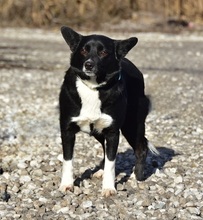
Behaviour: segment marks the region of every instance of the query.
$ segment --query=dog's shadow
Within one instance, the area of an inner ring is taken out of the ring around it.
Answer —
[[[160,155],[155,155],[149,152],[146,160],[145,175],[145,180],[150,177],[150,176],[156,172],[156,168],[161,170],[164,166],[166,162],[170,161],[173,157],[177,155],[174,150],[164,147],[157,147],[158,152],[159,151]],[[116,177],[118,177],[120,173],[124,174],[120,180],[116,182],[116,185],[120,183],[121,184],[128,181],[128,180],[133,172],[133,169],[135,165],[136,161],[135,157],[134,152],[133,150],[129,148],[125,152],[119,153],[117,154],[116,163]],[[96,171],[97,172],[100,168],[99,164],[98,166],[97,166],[92,170],[93,169],[88,169],[79,177],[75,179],[74,185],[79,186],[84,179],[90,179]]]
[[[158,150],[160,154],[159,155],[155,155],[149,152],[146,161],[145,172],[145,176],[144,180],[148,179],[151,175],[155,173],[157,169],[162,170],[166,162],[170,161],[173,157],[177,155],[174,150],[164,147],[157,147],[157,151]],[[134,152],[132,149],[128,149],[128,150],[122,153],[118,153],[117,157],[116,168],[116,176],[117,176],[122,173],[126,174],[115,184],[117,184],[127,182],[133,172],[133,171],[136,161],[135,157]]]

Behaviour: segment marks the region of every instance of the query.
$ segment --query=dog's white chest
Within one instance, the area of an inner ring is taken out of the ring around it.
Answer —
[[[101,133],[103,129],[109,127],[112,123],[113,120],[111,116],[101,112],[101,101],[99,98],[99,93],[96,89],[92,89],[82,82],[81,79],[77,79],[76,84],[77,90],[81,99],[82,105],[80,112],[80,114],[76,117],[72,117],[72,122],[78,123],[77,124],[83,132],[85,132],[89,133],[93,130],[95,130],[100,133]]]

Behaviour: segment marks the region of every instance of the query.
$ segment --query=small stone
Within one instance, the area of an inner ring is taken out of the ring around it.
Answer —
[[[189,207],[187,208],[190,213],[193,214],[198,215],[196,216],[200,215],[200,211],[199,208],[195,207]]]
[[[92,206],[93,205],[92,201],[88,200],[89,201],[83,201],[82,206],[84,208],[88,208]]]
[[[43,216],[44,215],[46,210],[45,207],[40,207],[38,210],[38,215]]]
[[[180,204],[179,201],[174,201],[173,204],[174,207],[179,207]]]
[[[158,169],[156,169],[155,175],[160,178],[166,177],[167,176],[163,173],[164,172]]]
[[[152,204],[151,203],[151,202],[149,198],[145,197],[142,202],[142,206],[147,207]]]
[[[168,212],[172,214],[175,214],[176,213],[176,209],[173,207],[169,207]]]
[[[175,174],[177,170],[177,168],[167,168],[163,171],[167,174],[170,175],[171,174]]]
[[[18,172],[20,176],[24,176],[28,175],[28,170],[26,169],[19,169]]]
[[[199,134],[203,134],[203,129],[202,129],[198,127],[197,129],[196,127],[196,132]]]
[[[6,179],[8,180],[10,178],[10,174],[7,172],[3,172],[2,176]]]
[[[32,160],[31,162],[30,160],[30,165],[31,167],[35,167],[39,168],[40,164],[37,160]]]
[[[12,189],[13,192],[18,193],[20,190],[19,186],[15,184]]]
[[[140,207],[143,203],[143,201],[139,199],[138,200],[136,203],[136,206]]]
[[[7,189],[7,184],[5,183],[1,183],[0,186],[0,193],[4,193]]]
[[[21,176],[20,179],[20,183],[30,182],[31,181],[31,177],[27,175],[23,176]]]
[[[175,186],[177,187],[175,188],[182,190],[184,190],[185,186],[184,184],[179,184]]]
[[[18,219],[21,218],[21,214],[14,214],[13,217],[14,219]]]
[[[190,201],[186,203],[185,206],[188,207],[194,207],[195,205],[193,201]]]
[[[88,195],[93,191],[89,188],[84,188],[83,191],[84,194]]]
[[[124,189],[124,185],[119,183],[118,185],[117,183],[117,190],[119,191],[123,191]]]
[[[74,188],[74,194],[78,196],[78,195],[82,194],[82,191],[80,187],[76,186]]]
[[[186,204],[186,199],[183,197],[180,198],[180,203],[182,204]]]
[[[146,184],[143,182],[139,182],[138,185],[139,189],[144,190],[146,188]]]
[[[61,208],[62,207],[58,204],[55,204],[52,209],[53,212],[57,212],[58,214],[58,212]]]
[[[165,206],[165,202],[159,201],[161,202],[159,202],[156,204],[155,204],[154,208],[157,209],[163,209]]]
[[[89,180],[84,179],[82,183],[82,184],[85,188],[89,188],[91,186]]]
[[[17,165],[18,168],[20,169],[24,169],[28,167],[28,166],[29,165],[24,162],[19,162]]]
[[[32,175],[36,177],[40,177],[43,176],[43,173],[41,169],[35,169],[37,170],[33,170]]]
[[[42,206],[43,203],[38,200],[37,200],[33,202],[34,207],[37,209]]]
[[[183,180],[182,176],[179,176],[175,178],[174,181],[176,184],[184,182],[183,181]]]
[[[39,200],[40,202],[46,204],[48,201],[49,200],[43,197],[40,197]]]
[[[157,190],[156,189],[156,187],[157,186],[154,185],[150,186],[150,190],[153,191]]]
[[[146,219],[146,213],[145,215],[143,210],[136,210],[135,215],[140,217],[137,218],[140,219]],[[126,216],[122,216],[124,217],[120,219],[125,219]]]
[[[64,207],[60,208],[57,212],[57,213],[61,213],[60,212],[64,214],[64,213],[68,213],[69,212],[69,208],[67,207]]]

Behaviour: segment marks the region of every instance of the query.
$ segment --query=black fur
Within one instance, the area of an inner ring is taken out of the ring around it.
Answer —
[[[60,123],[64,160],[68,160],[72,159],[75,139],[75,134],[80,131],[80,127],[76,123],[71,121],[72,117],[78,116],[82,105],[80,97],[77,90],[76,83],[77,77],[81,78],[84,82],[90,81],[92,77],[84,72],[84,66],[91,74],[94,73],[97,85],[94,89],[99,90],[99,98],[101,101],[101,112],[111,116],[114,122],[108,127],[104,128],[100,134],[94,128],[94,124],[90,125],[91,130],[90,135],[93,135],[102,145],[105,153],[110,161],[115,160],[119,139],[119,130],[120,130],[134,150],[136,158],[135,174],[138,180],[144,180],[144,170],[145,162],[148,150],[147,143],[145,136],[145,120],[149,109],[150,103],[144,92],[144,82],[142,74],[128,59],[124,58],[130,49],[135,46],[137,42],[137,38],[130,38],[126,40],[114,40],[102,35],[96,35],[82,36],[71,29],[67,27],[62,27],[61,31],[63,36],[70,48],[72,53],[71,56],[70,67],[66,73],[60,95]],[[104,145],[106,139],[106,147]]]

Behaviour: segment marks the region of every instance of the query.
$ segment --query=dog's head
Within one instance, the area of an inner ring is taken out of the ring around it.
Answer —
[[[90,78],[95,78],[98,83],[106,82],[119,72],[120,68],[120,60],[125,57],[129,50],[136,45],[138,39],[134,37],[124,40],[115,40],[102,35],[95,35],[83,36],[75,31],[68,27],[62,27],[61,30],[63,36],[65,40],[69,46],[72,52],[70,65],[77,73],[82,79],[87,80],[92,79]]]

